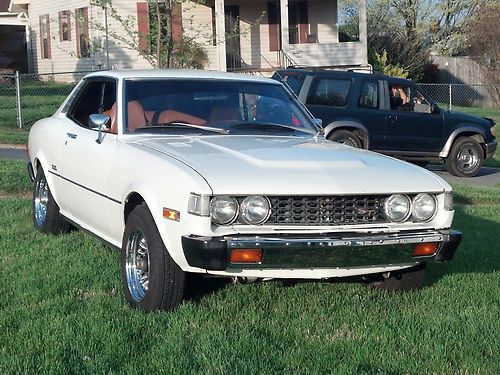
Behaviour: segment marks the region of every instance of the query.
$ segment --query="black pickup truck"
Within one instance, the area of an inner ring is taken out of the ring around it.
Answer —
[[[444,161],[447,169],[453,176],[472,177],[478,174],[485,160],[490,158],[494,155],[497,145],[495,138],[495,122],[491,119],[440,109],[419,86],[408,80],[381,75],[339,71],[294,68],[277,71],[272,77],[286,84],[298,97],[315,117],[322,120],[322,125],[328,139],[353,146],[372,150],[423,165],[433,161]]]

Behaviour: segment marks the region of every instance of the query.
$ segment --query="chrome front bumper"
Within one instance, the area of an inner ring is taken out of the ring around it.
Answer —
[[[224,270],[238,268],[281,269],[305,268],[309,269],[320,268],[353,268],[380,265],[392,265],[413,263],[417,261],[434,260],[438,262],[451,260],[461,240],[461,233],[453,230],[438,231],[406,232],[390,234],[373,234],[361,235],[357,233],[329,234],[319,235],[314,237],[301,235],[202,237],[192,235],[182,237],[183,250],[189,265],[209,270]],[[262,261],[258,263],[233,263],[229,262],[231,251],[236,249],[262,249],[263,253]],[[438,243],[437,251],[433,255],[417,257],[412,256],[415,246],[424,243]]]

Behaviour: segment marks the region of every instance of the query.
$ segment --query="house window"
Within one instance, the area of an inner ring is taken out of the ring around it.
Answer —
[[[305,1],[299,1],[295,2],[289,2],[288,10],[289,20],[289,43],[292,44],[307,43],[308,41],[309,30],[308,11],[308,3]]]
[[[357,2],[355,2],[344,0],[340,0],[338,3],[338,34],[339,42],[355,42],[359,41],[359,6]]]
[[[71,39],[71,25],[70,14],[69,10],[59,11],[59,33],[60,41],[70,41]]]
[[[50,24],[49,15],[47,14],[39,17],[40,25],[40,31],[41,51],[41,55],[42,59],[51,59],[50,30]]]
[[[156,50],[158,28],[156,3],[152,2],[136,2],[137,11],[138,37],[139,50],[141,54],[149,54]],[[171,2],[171,20],[172,24],[171,27],[172,39],[175,44],[182,40],[182,7],[180,2]],[[158,4],[161,22],[160,39],[165,40],[168,31],[167,26],[167,4],[161,0]],[[166,45],[161,47],[166,49]]]
[[[90,57],[89,27],[88,22],[88,8],[86,7],[75,9],[75,23],[76,31],[77,53],[77,57]]]

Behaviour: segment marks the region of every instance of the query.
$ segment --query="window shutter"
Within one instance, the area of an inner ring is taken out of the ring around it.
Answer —
[[[183,32],[182,27],[182,7],[181,3],[172,3],[172,38],[174,43],[179,43],[182,39]]]
[[[279,12],[278,3],[274,1],[268,1],[267,4],[268,13],[269,35],[269,47],[270,51],[279,51],[281,42],[280,37],[280,31]]]
[[[299,43],[307,43],[308,41],[309,28],[308,13],[308,3],[305,1],[299,1],[298,5],[299,7]]]
[[[77,57],[81,57],[80,48],[80,31],[81,33],[80,27],[80,23],[78,19],[78,15],[79,13],[78,9],[75,9],[75,25],[76,41],[76,45]]]
[[[149,43],[148,39],[149,33],[149,25],[148,2],[137,2],[137,10],[138,30],[139,38],[138,43],[139,47],[139,51],[141,54],[145,54],[149,53]]]

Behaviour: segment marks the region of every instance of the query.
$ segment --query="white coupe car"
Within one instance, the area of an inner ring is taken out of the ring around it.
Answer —
[[[34,181],[33,218],[35,227],[43,233],[60,234],[75,226],[87,230],[121,252],[121,272],[126,298],[134,305],[146,311],[175,308],[182,300],[186,277],[192,272],[245,279],[272,278],[320,279],[358,275],[384,289],[407,289],[421,287],[426,261],[443,261],[451,259],[461,239],[461,233],[450,229],[454,212],[450,185],[431,172],[395,159],[325,140],[318,123],[282,84],[272,80],[250,76],[201,71],[171,70],[144,71],[107,71],[90,74],[81,81],[53,116],[39,121],[32,127],[29,138],[30,175]]]

